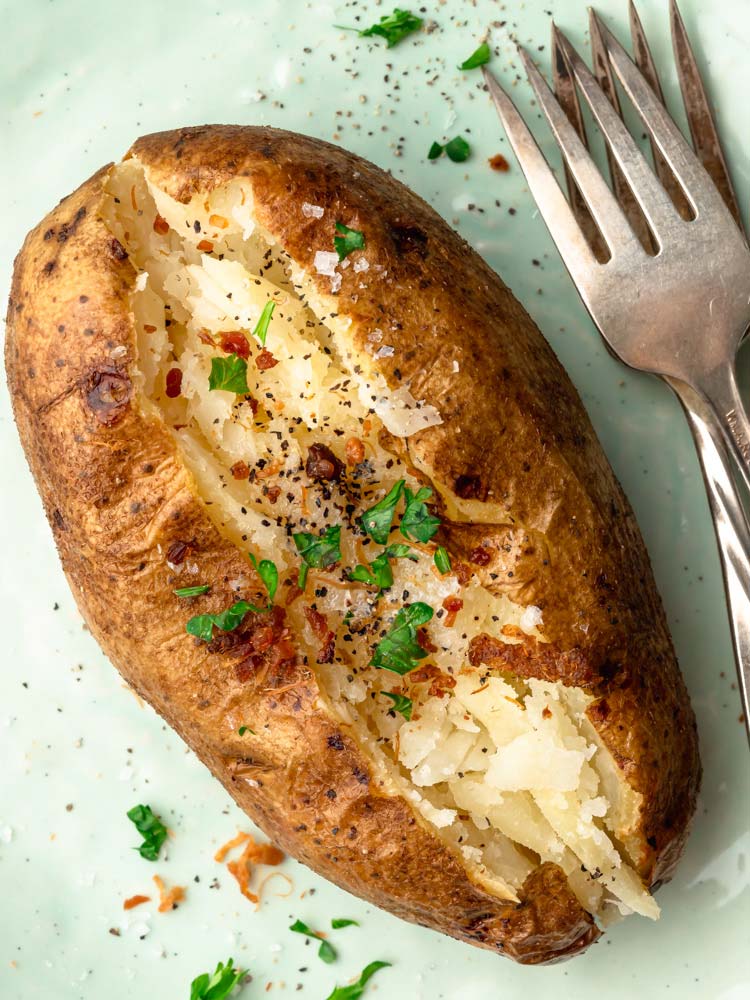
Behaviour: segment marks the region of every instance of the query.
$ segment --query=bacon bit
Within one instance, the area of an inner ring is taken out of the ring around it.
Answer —
[[[528,638],[527,634],[518,626],[510,624],[507,624],[502,627],[500,631],[503,636],[516,639],[524,639]]]
[[[257,844],[251,836],[245,834],[246,845],[240,857],[236,860],[227,863],[227,869],[236,880],[243,896],[257,905],[260,897],[249,890],[249,883],[252,872],[251,864],[275,866],[284,861],[285,855],[278,848],[271,844]]]
[[[488,163],[493,170],[504,173],[509,171],[510,166],[507,160],[503,155],[498,153],[488,159]]]
[[[176,540],[170,544],[166,552],[167,562],[173,565],[181,565],[184,561],[189,553],[194,547],[193,543],[180,540]]]
[[[209,346],[215,347],[216,345],[214,338],[208,330],[204,328],[202,328],[198,331],[197,335],[200,342]]]
[[[351,466],[355,466],[361,463],[365,457],[365,450],[364,443],[356,437],[348,439],[345,446],[345,450],[347,465]]]
[[[269,478],[277,474],[283,467],[284,463],[283,459],[276,459],[271,464],[264,468],[256,471],[256,478],[261,480]]]
[[[231,466],[230,471],[234,479],[239,480],[243,480],[248,479],[250,472],[249,466],[243,461],[238,461]]]
[[[135,194],[136,186],[132,185],[130,194],[132,207],[134,211],[138,211],[138,207]]]
[[[468,565],[464,562],[459,560],[452,560],[452,570],[460,585],[465,586],[470,580],[472,575],[472,571]]]
[[[123,904],[123,909],[127,911],[145,903],[150,901],[150,897],[145,895],[138,894],[126,899]]]
[[[444,621],[445,627],[453,627],[457,614],[463,607],[463,600],[454,596],[450,595],[442,601],[442,606],[448,613]]]
[[[166,235],[169,231],[170,227],[168,223],[158,212],[153,223],[153,228],[156,233],[160,235]]]
[[[417,630],[417,639],[422,648],[433,653],[438,651],[438,647],[433,644],[428,635],[426,628],[422,627]]]
[[[473,549],[470,553],[469,557],[471,562],[476,565],[485,566],[491,561],[492,557],[491,552],[484,546],[480,545]]]
[[[542,712],[542,716],[544,719],[548,719],[552,717],[552,712],[546,705]]]
[[[449,690],[453,689],[456,685],[456,678],[446,674],[442,674],[433,681],[428,690],[428,694],[442,699]]]
[[[197,245],[197,249],[203,252],[209,253],[213,251],[214,245],[210,240],[202,239]]]
[[[307,505],[307,488],[302,484],[300,484],[301,496],[301,510],[304,516],[309,516],[309,509]]]
[[[222,229],[227,228],[229,224],[227,219],[220,215],[216,214],[212,214],[209,218],[209,225],[213,226],[213,227]]]
[[[289,588],[289,590],[285,602],[285,606],[289,608],[292,604],[305,592],[297,586],[294,582]]]
[[[309,605],[304,610],[305,617],[316,638],[321,644],[317,656],[317,662],[321,664],[333,662],[335,647],[335,633],[329,628],[327,618]]]
[[[434,664],[428,664],[410,672],[406,677],[409,684],[419,684],[431,681],[441,676],[441,669]]]
[[[372,422],[369,418],[365,418],[362,423],[362,429],[365,434],[368,434],[372,428]]]
[[[143,328],[145,333],[152,333],[156,332],[157,328],[156,326],[149,324],[144,324]]]
[[[220,339],[220,346],[223,351],[228,354],[232,353],[246,360],[249,358],[250,349],[248,341],[244,334],[240,331],[230,331],[226,332],[220,332],[218,335]]]
[[[265,348],[255,357],[255,363],[258,369],[262,371],[269,370],[276,366],[280,362]]]
[[[253,418],[257,415],[259,407],[257,400],[250,396],[246,396],[244,400],[245,404],[250,406],[252,412]]]
[[[277,486],[273,486],[268,488],[265,494],[268,498],[271,504],[275,504],[282,492],[281,487]]]
[[[305,466],[305,472],[310,479],[336,480],[340,477],[343,467],[341,462],[325,444],[314,443],[309,448]]]
[[[166,394],[168,398],[176,398],[180,396],[181,392],[181,387],[183,374],[181,368],[173,367],[167,372],[165,381],[166,383]]]
[[[176,885],[167,891],[163,881],[159,875],[154,875],[153,880],[156,885],[160,895],[160,900],[158,912],[162,913],[176,908],[178,903],[182,901],[185,897],[185,888],[181,886]]]

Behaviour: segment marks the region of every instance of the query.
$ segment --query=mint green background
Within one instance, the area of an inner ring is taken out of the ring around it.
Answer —
[[[677,878],[659,894],[664,916],[657,925],[634,917],[573,964],[529,970],[397,920],[335,889],[290,860],[284,868],[295,884],[290,899],[267,898],[257,914],[211,855],[244,821],[222,789],[152,712],[139,707],[84,629],[59,567],[46,522],[14,432],[6,391],[0,388],[2,668],[0,672],[0,997],[4,1000],[60,998],[187,998],[192,977],[231,954],[255,976],[242,997],[294,996],[321,1000],[375,957],[394,962],[373,979],[367,994],[397,1000],[556,998],[747,998],[750,994],[747,750],[742,729],[714,540],[691,442],[677,405],[663,385],[622,368],[605,352],[552,246],[515,163],[509,175],[490,172],[485,159],[508,147],[475,72],[462,77],[454,67],[473,50],[488,22],[508,20],[492,37],[502,50],[492,67],[508,85],[520,71],[509,36],[513,32],[547,64],[550,10],[580,45],[586,24],[583,2],[424,2],[442,30],[388,50],[331,28],[365,11],[364,24],[392,6],[238,0],[129,0],[125,2],[0,2],[3,43],[0,77],[3,213],[0,228],[0,283],[5,296],[14,256],[25,234],[56,201],[143,132],[201,122],[269,123],[335,139],[386,167],[424,196],[480,250],[525,303],[571,373],[643,527],[699,721],[705,774],[695,828]],[[688,29],[700,42],[743,205],[750,200],[748,93],[750,82],[748,3],[682,0]],[[130,849],[137,840],[123,813],[138,800],[151,802],[175,831],[167,863],[150,866]],[[149,889],[154,870],[189,887],[186,904],[166,916],[141,907],[118,938],[108,928],[123,927],[122,898]],[[363,927],[334,932],[341,960],[328,967],[287,927],[296,916],[322,928],[334,916],[358,917]],[[675,94],[664,3],[641,3],[669,97]],[[461,131],[471,139],[476,153],[466,165],[425,161],[431,140]],[[599,6],[621,28],[626,12],[624,0],[608,0]],[[514,93],[528,110],[528,87],[519,82]]]

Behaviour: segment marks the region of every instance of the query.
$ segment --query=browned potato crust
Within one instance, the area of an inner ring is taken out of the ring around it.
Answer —
[[[403,798],[384,795],[374,787],[367,758],[319,707],[315,674],[292,658],[282,662],[260,690],[237,677],[231,648],[215,653],[185,634],[185,610],[173,593],[174,579],[164,555],[176,542],[188,542],[204,578],[216,581],[206,610],[219,612],[235,599],[228,580],[249,568],[243,555],[215,529],[166,428],[133,405],[134,333],[127,300],[136,274],[125,253],[97,216],[106,167],[67,198],[30,233],[17,260],[8,315],[6,363],[17,423],[74,595],[91,630],[128,682],[177,730],[256,823],[284,849],[329,879],[402,917],[529,963],[551,962],[581,951],[600,934],[555,864],[540,865],[524,882],[520,905],[501,901],[469,879],[463,864]],[[358,289],[351,270],[345,271],[337,304],[360,348],[371,325],[398,322],[399,357],[377,362],[391,387],[410,379],[413,394],[440,408],[444,423],[388,445],[434,473],[458,498],[483,500],[513,517],[517,526],[443,522],[443,531],[469,564],[477,545],[490,551],[490,563],[470,567],[520,604],[541,607],[549,643],[499,647],[489,636],[473,643],[472,659],[522,676],[561,680],[597,695],[588,715],[632,787],[643,795],[640,827],[630,848],[640,874],[652,887],[669,877],[684,844],[701,776],[695,723],[640,533],[572,385],[532,321],[496,275],[425,203],[375,166],[321,141],[269,128],[207,126],[145,136],[132,148],[158,185],[180,201],[246,175],[254,188],[256,216],[279,244],[328,291],[311,265],[315,249],[331,242],[321,220],[299,216],[302,202],[317,204],[355,228],[366,228],[369,261],[383,265],[389,275]],[[237,713],[268,727],[249,753],[224,720]],[[586,633],[575,626],[583,612],[590,624]]]

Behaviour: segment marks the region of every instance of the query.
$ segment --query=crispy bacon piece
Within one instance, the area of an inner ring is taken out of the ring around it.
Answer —
[[[171,889],[167,890],[163,881],[159,875],[154,875],[153,880],[156,885],[160,895],[160,900],[158,912],[166,912],[176,908],[178,903],[184,899],[185,895],[185,888],[181,886],[175,885]]]
[[[197,335],[200,342],[208,346],[215,347],[216,345],[214,338],[208,330],[204,328],[202,328],[198,331]]]
[[[243,461],[238,461],[231,466],[230,470],[234,479],[239,480],[244,480],[248,478],[250,474],[250,467]]]
[[[351,466],[355,466],[361,463],[365,457],[365,447],[363,442],[359,438],[353,437],[348,439],[345,446],[345,450],[347,465]]]
[[[165,390],[168,398],[175,398],[180,397],[183,373],[180,368],[174,367],[168,370],[165,380]]]
[[[277,486],[270,486],[265,490],[265,494],[268,498],[271,504],[275,504],[282,492],[281,487]]]
[[[202,239],[197,245],[197,249],[202,252],[211,253],[213,250],[214,244],[210,240]]]
[[[126,899],[123,903],[123,909],[127,911],[145,903],[150,901],[150,897],[145,895],[138,894]]]
[[[491,168],[492,169],[499,172],[509,172],[510,166],[507,160],[502,154],[498,153],[489,158],[488,162]]]
[[[227,331],[218,333],[220,347],[226,354],[234,354],[246,360],[249,358],[250,348],[249,343],[245,335],[240,331]]]
[[[335,647],[335,633],[329,628],[327,618],[312,607],[306,606],[304,610],[305,617],[315,636],[321,644],[317,656],[317,663],[329,663],[333,662]]]
[[[176,540],[169,545],[166,554],[167,562],[173,565],[181,565],[185,560],[187,556],[194,548],[194,543],[190,541]]]
[[[279,363],[269,351],[264,348],[255,358],[255,362],[258,369],[262,371],[269,370],[276,366]]]
[[[463,600],[452,595],[448,595],[442,603],[442,607],[446,610],[447,614],[444,621],[445,627],[453,627],[457,614],[463,607]]]
[[[169,224],[158,212],[153,223],[153,230],[160,235],[166,235],[169,231]]]
[[[341,462],[325,444],[313,443],[309,449],[305,469],[307,476],[313,479],[336,480],[340,477],[343,467]]]
[[[488,565],[492,559],[491,551],[483,545],[479,545],[472,550],[469,555],[470,560],[474,565],[484,566]]]
[[[434,645],[430,639],[426,628],[422,627],[417,630],[417,641],[421,647],[429,652],[437,652],[438,647]]]

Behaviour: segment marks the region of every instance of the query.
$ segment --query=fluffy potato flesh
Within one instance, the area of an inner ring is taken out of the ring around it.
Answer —
[[[104,219],[139,271],[131,301],[138,346],[136,380],[141,408],[170,426],[208,512],[222,533],[255,558],[274,561],[281,581],[278,595],[310,666],[315,671],[329,711],[358,738],[385,792],[404,796],[438,835],[460,852],[473,878],[499,897],[515,901],[523,880],[542,861],[558,862],[583,906],[602,922],[632,911],[656,918],[659,909],[631,865],[625,845],[637,819],[641,796],[630,789],[584,713],[591,698],[579,688],[497,674],[468,664],[468,643],[482,632],[511,643],[527,634],[544,643],[544,624],[538,609],[523,607],[434,567],[435,542],[419,543],[399,535],[395,516],[390,541],[410,546],[409,554],[389,560],[394,583],[384,592],[350,579],[351,568],[370,564],[384,549],[361,531],[360,517],[402,479],[413,492],[425,484],[388,447],[390,436],[406,437],[442,420],[439,411],[402,389],[394,394],[352,360],[346,321],[336,315],[334,298],[342,268],[353,267],[363,287],[372,278],[365,248],[339,262],[332,245],[320,248],[314,263],[332,293],[321,295],[255,220],[250,186],[240,179],[183,205],[155,186],[135,157],[112,169],[102,210]],[[419,600],[436,612],[419,638],[430,654],[405,676],[370,665],[373,651],[402,608]],[[341,559],[328,568],[311,568],[304,593],[291,600],[301,559],[291,536],[297,531],[316,534],[341,525]],[[213,359],[235,356],[247,353],[247,393],[208,388]],[[345,470],[337,479],[308,476],[306,464],[314,444],[329,447]],[[396,332],[373,328],[367,342],[372,359],[394,353]],[[275,303],[264,348],[253,333],[268,302]],[[410,699],[411,716],[400,713],[385,692]],[[196,582],[188,559],[178,568],[181,586]],[[247,579],[233,581],[239,599],[246,598]],[[305,203],[302,212],[323,211]],[[322,655],[323,632],[330,655]]]

